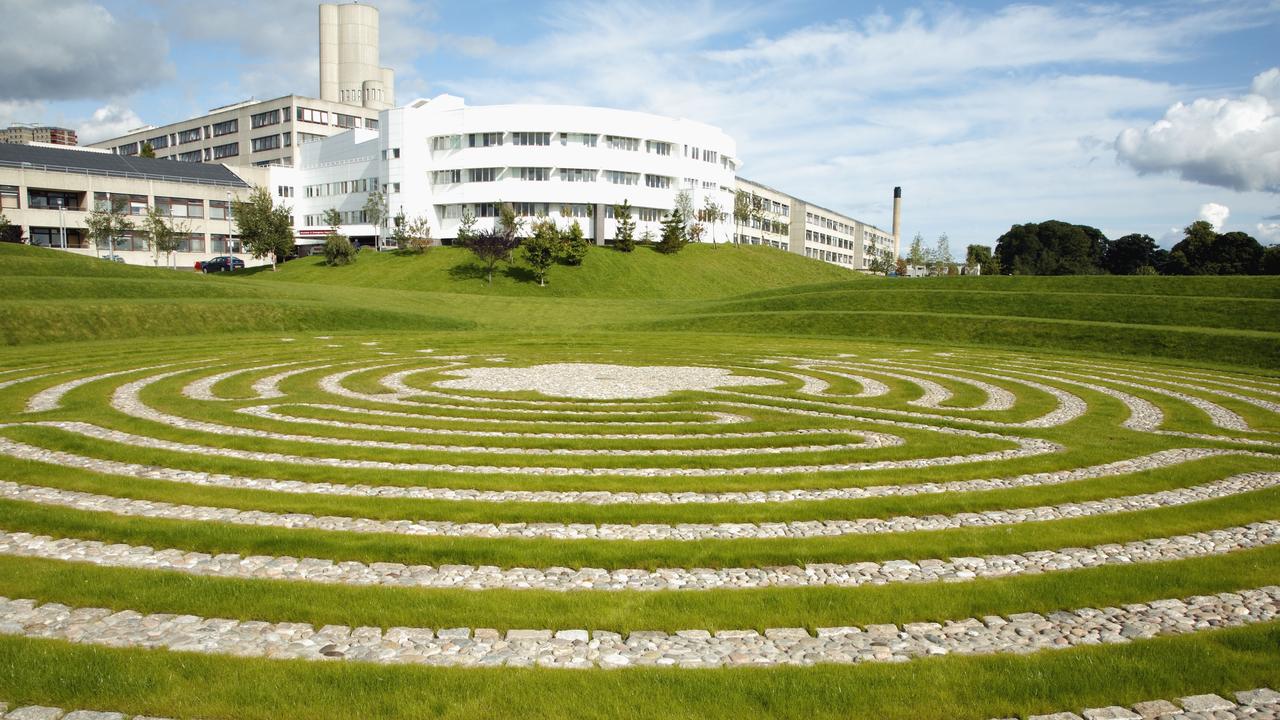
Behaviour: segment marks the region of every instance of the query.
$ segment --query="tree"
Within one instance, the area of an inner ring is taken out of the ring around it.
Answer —
[[[151,244],[155,258],[155,264],[159,265],[160,255],[164,255],[166,259],[166,266],[170,265],[171,254],[179,248],[181,237],[187,235],[188,229],[185,224],[180,227],[173,223],[160,213],[159,209],[153,206],[149,208],[143,221],[141,230]]]
[[[657,251],[667,254],[673,254],[679,252],[687,242],[685,227],[685,221],[679,206],[676,206],[662,221],[663,230],[661,239],[656,247]]]
[[[624,252],[632,252],[635,246],[635,236],[636,225],[632,215],[632,208],[625,198],[623,204],[614,206],[614,214],[616,221],[615,240],[614,245],[615,249]]]
[[[277,263],[294,252],[295,241],[290,208],[284,205],[276,206],[269,191],[264,186],[254,186],[247,201],[234,200],[231,209],[244,246],[254,258],[270,257],[273,273],[277,268]],[[326,212],[326,219],[339,221],[333,223],[332,234],[337,234],[337,225],[341,220],[335,209],[331,211],[337,217],[330,217]]]
[[[716,230],[717,224],[725,219],[725,214],[723,209],[719,203],[714,200],[713,195],[709,194],[704,197],[703,207],[701,213],[702,221],[711,224],[711,237],[713,248],[717,246]]]
[[[687,241],[691,243],[700,243],[704,234],[706,229],[704,225],[699,222],[696,222],[688,227],[687,234]]]
[[[1101,272],[1101,260],[1107,239],[1100,230],[1092,227],[1051,220],[1046,222],[1016,225],[996,240],[995,253],[1004,272],[1021,275],[1052,275],[1095,274]]]
[[[899,277],[906,277],[908,274],[908,268],[906,259],[900,257],[896,259],[895,271]]]
[[[745,190],[739,190],[735,191],[733,213],[733,219],[735,223],[735,229],[734,244],[738,244],[741,233],[742,226],[750,224],[753,214],[753,209],[752,194]]]
[[[1212,225],[1205,221],[1196,221],[1184,230],[1185,238],[1172,248],[1168,271],[1174,274],[1223,275],[1255,274],[1261,271],[1265,251],[1256,239],[1243,232],[1216,233]]]
[[[323,248],[323,253],[326,259],[326,264],[331,266],[346,265],[356,261],[358,252],[347,237],[337,232],[331,232],[326,238]]]
[[[923,247],[923,236],[918,232],[913,239],[909,249],[907,260],[911,266],[921,266],[926,265],[928,258]]]
[[[514,208],[511,204],[499,202],[499,216],[496,225],[497,231],[510,237],[518,239],[524,230],[524,221],[516,215]]]
[[[559,252],[560,260],[568,265],[581,265],[590,248],[590,244],[585,237],[583,230],[578,221],[574,220],[568,228],[560,233],[560,245]]]
[[[1104,244],[1101,264],[1104,270],[1114,275],[1129,275],[1138,274],[1139,269],[1145,267],[1153,267],[1158,248],[1154,240],[1150,236],[1143,234],[1130,234]]]
[[[1275,244],[1267,247],[1264,251],[1263,259],[1261,264],[1260,273],[1267,275],[1280,275],[1280,244]]]
[[[520,247],[525,259],[534,271],[540,286],[545,286],[547,272],[561,252],[561,234],[554,221],[547,219],[542,219],[534,222],[531,227],[531,236],[522,242]]]
[[[0,242],[21,243],[21,227],[12,225],[3,212],[0,212]]]
[[[417,254],[425,253],[433,245],[430,223],[427,217],[420,216],[408,221],[401,213],[396,220],[396,226],[392,234],[392,238],[401,251]]]
[[[949,269],[954,265],[954,260],[950,248],[948,235],[944,232],[938,238],[932,256],[933,266],[932,273],[937,275],[950,274]]]
[[[999,261],[995,256],[991,248],[985,245],[974,244],[968,246],[966,252],[966,266],[979,266],[981,275],[1000,275]]]
[[[144,141],[140,148],[139,157],[146,158],[156,158],[155,151],[152,145],[149,141]]]
[[[475,229],[476,218],[472,210],[470,205],[464,205],[460,221],[455,240],[456,244],[466,247],[470,239],[475,236]]]
[[[494,269],[499,262],[510,262],[512,253],[520,244],[520,239],[516,237],[497,230],[483,230],[471,236],[466,246],[484,265],[487,270],[488,283],[491,284]]]
[[[642,234],[641,239],[641,243],[646,245],[651,246],[655,244],[655,235],[651,229],[646,229]]]
[[[126,196],[112,195],[106,208],[97,208],[90,212],[86,220],[87,233],[93,242],[100,258],[102,249],[113,251],[117,242],[123,234],[133,229],[133,223],[127,216],[127,204],[128,200]]]
[[[770,209],[770,201],[758,196],[752,195],[751,200],[751,218],[754,222],[761,230],[762,235],[772,223],[773,218]]]
[[[872,273],[887,275],[895,269],[895,264],[891,250],[872,249],[871,254],[871,258],[868,264],[868,268]]]
[[[385,226],[390,217],[386,196],[380,190],[370,192],[363,207],[366,221],[378,228],[378,244],[380,249]]]
[[[342,223],[341,213],[335,208],[331,208],[323,211],[323,217],[324,221],[330,228],[331,234],[340,234],[339,229]]]
[[[674,202],[675,208],[679,210],[684,224],[686,235],[694,218],[694,205],[692,196],[690,191],[686,189],[677,191]]]

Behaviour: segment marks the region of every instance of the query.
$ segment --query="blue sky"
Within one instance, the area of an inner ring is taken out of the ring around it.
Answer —
[[[1267,242],[1280,242],[1280,69],[1280,0],[1084,4],[772,2],[692,0],[640,2],[420,2],[381,0],[383,63],[396,68],[398,100],[449,92],[476,104],[531,102],[598,104],[689,117],[721,126],[738,140],[742,175],[887,228],[892,187],[904,186],[906,235],[947,233],[955,250],[969,243],[990,244],[1012,224],[1054,218],[1097,226],[1112,237],[1142,231],[1169,245],[1184,225],[1203,216]],[[75,127],[90,141],[146,123],[163,124],[245,98],[316,93],[316,3],[309,0],[220,0],[62,0],[54,6],[34,0],[0,0],[3,16],[30,42],[0,47],[0,121],[45,122]],[[73,37],[66,27],[88,28]]]

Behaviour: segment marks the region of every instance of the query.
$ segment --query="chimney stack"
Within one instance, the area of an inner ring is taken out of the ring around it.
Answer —
[[[893,220],[892,229],[895,258],[900,257],[900,244],[902,189],[900,186],[894,188],[893,198]]]

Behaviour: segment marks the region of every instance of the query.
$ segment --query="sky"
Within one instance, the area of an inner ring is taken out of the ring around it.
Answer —
[[[1179,0],[1139,3],[864,2],[719,0],[439,1],[375,0],[381,11],[382,64],[395,68],[399,103],[447,92],[473,105],[528,102],[600,105],[690,118],[719,126],[736,139],[743,176],[883,228],[890,227],[893,186],[904,187],[903,237],[948,235],[953,249],[992,243],[1014,224],[1056,219],[1098,227],[1110,238],[1145,232],[1168,248],[1190,222],[1207,218],[1223,231],[1244,230],[1266,244],[1280,242],[1280,0]],[[317,94],[317,3],[312,0],[0,0],[11,42],[0,44],[0,124],[35,122],[77,128],[83,145],[142,125],[170,123],[248,98]]]

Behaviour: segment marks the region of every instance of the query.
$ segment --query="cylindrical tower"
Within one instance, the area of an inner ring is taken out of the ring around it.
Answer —
[[[339,19],[338,6],[334,4],[320,4],[319,10],[319,99],[335,102],[339,101],[338,63],[339,51]]]
[[[900,257],[900,236],[902,191],[902,187],[895,187],[893,197],[893,213],[892,230],[894,250],[894,258]]]
[[[338,77],[340,101],[347,104],[365,105],[364,84],[366,80],[380,80],[381,74],[379,66],[379,12],[373,5],[343,4],[338,6],[339,37],[338,54]]]

